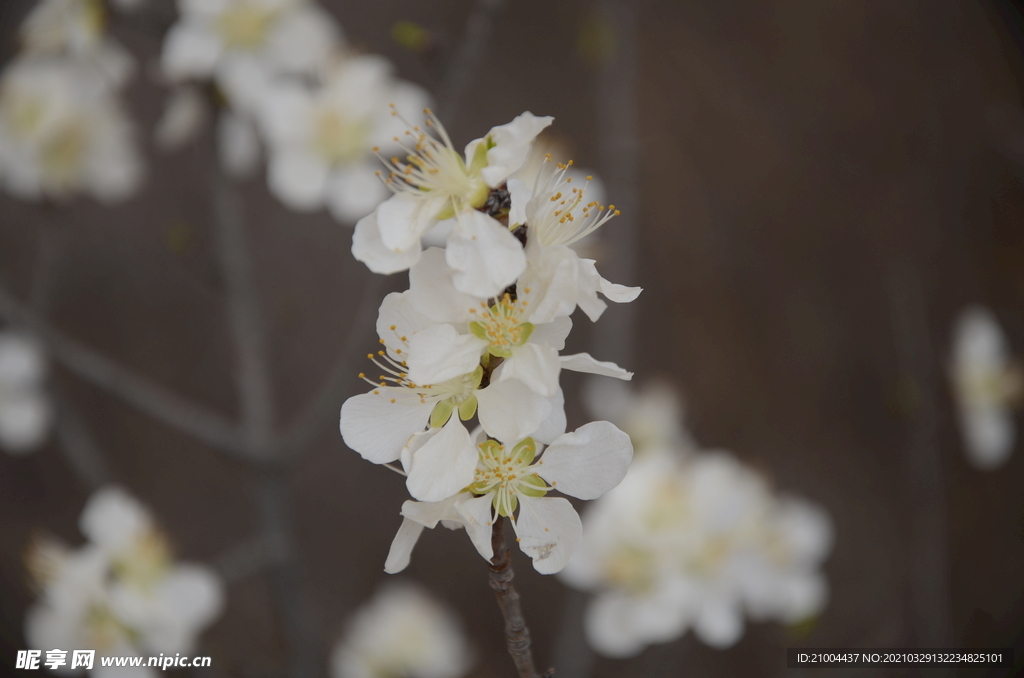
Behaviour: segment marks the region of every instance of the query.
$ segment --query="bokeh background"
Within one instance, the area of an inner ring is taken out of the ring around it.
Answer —
[[[595,658],[580,637],[581,595],[535,572],[519,551],[512,556],[538,663],[567,676],[1015,676],[1024,654],[1024,459],[1021,449],[997,472],[975,470],[964,457],[946,374],[952,321],[964,306],[978,302],[995,310],[1016,353],[1024,352],[1024,132],[1020,15],[1009,2],[955,0],[672,2],[322,1],[354,46],[391,58],[401,76],[432,91],[457,146],[526,110],[556,116],[556,135],[579,165],[596,169],[624,216],[604,228],[597,259],[606,278],[646,289],[631,309],[612,308],[593,331],[574,332],[576,347],[635,370],[637,380],[668,378],[685,392],[688,426],[702,446],[729,448],[783,489],[818,503],[833,517],[836,546],[824,567],[832,592],[825,612],[809,625],[751,624],[735,648],[717,652],[686,636],[627,661]],[[95,484],[113,479],[148,504],[183,559],[211,563],[228,579],[227,608],[201,641],[214,666],[194,675],[246,677],[327,674],[326,656],[350,614],[388,577],[381,569],[407,493],[400,478],[346,449],[336,427],[343,399],[364,389],[356,376],[375,341],[373,319],[384,293],[405,288],[406,276],[376,277],[350,256],[351,231],[324,212],[296,215],[269,195],[263,173],[233,185],[265,332],[273,411],[266,424],[279,442],[260,464],[184,434],[123,392],[122,371],[104,371],[111,363],[234,423],[242,417],[228,294],[215,228],[218,171],[212,128],[173,154],[157,152],[151,138],[168,90],[147,76],[175,14],[171,0],[153,0],[137,14],[112,16],[110,30],[143,65],[125,96],[147,158],[147,180],[138,195],[112,208],[84,198],[40,206],[0,194],[0,284],[5,294],[32,309],[43,339],[55,347],[50,381],[59,409],[58,430],[35,455],[0,458],[0,667],[11,672],[32,593],[21,557],[31,535],[41,529],[78,544],[77,518]],[[480,655],[471,676],[513,676],[485,566],[463,533],[426,531],[406,573],[459,612]],[[791,647],[1016,647],[1017,669],[785,669],[785,649]],[[0,58],[15,53],[17,28],[32,2],[0,2]],[[412,51],[392,37],[400,20],[428,30],[430,48]],[[485,30],[461,81],[451,75],[467,36]],[[586,420],[570,377],[566,385],[571,429]]]

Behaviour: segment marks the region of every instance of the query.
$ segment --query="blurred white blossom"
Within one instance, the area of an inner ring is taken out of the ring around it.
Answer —
[[[105,34],[105,13],[101,0],[41,0],[27,16],[20,28],[23,56],[41,56],[60,57],[73,61],[78,69],[89,70],[116,87],[125,83],[135,70],[135,60],[126,50]]]
[[[964,310],[957,319],[953,333],[951,376],[960,426],[969,460],[976,466],[983,469],[994,469],[1006,462],[1012,452],[1016,437],[1015,408],[1024,393],[1024,375],[1019,364],[1012,361],[1005,337],[994,314],[988,309],[976,306]]]
[[[46,362],[41,348],[37,342],[29,336],[8,330],[0,333],[0,447],[12,454],[21,454],[31,451],[46,439],[53,419],[52,405],[45,388]]]
[[[586,636],[595,649],[608,656],[632,656],[649,644],[673,640],[691,628],[703,642],[718,648],[730,647],[742,636],[745,614],[756,620],[776,619],[792,624],[819,613],[827,599],[827,583],[817,568],[831,548],[831,526],[822,510],[798,499],[773,497],[761,479],[728,454],[719,452],[698,454],[685,461],[663,454],[636,459],[625,480],[584,514],[584,540],[577,555],[562,574],[568,584],[597,593],[586,614]]]
[[[288,206],[297,210],[311,210],[326,206],[341,221],[352,223],[369,213],[388,193],[375,174],[378,165],[369,148],[398,149],[393,138],[403,132],[401,121],[389,114],[388,103],[407,110],[421,110],[429,104],[428,95],[419,87],[394,78],[391,63],[378,55],[361,55],[337,60],[326,71],[316,87],[297,81],[279,81],[272,86],[260,111],[260,119],[269,147],[268,181],[271,191]]]
[[[75,550],[48,539],[36,540],[27,557],[30,572],[41,591],[39,599],[26,613],[25,634],[30,647],[45,650],[56,648],[94,648],[99,656],[189,653],[194,650],[198,634],[219,615],[223,605],[223,582],[209,567],[173,563],[165,537],[158,531],[145,508],[119,487],[109,486],[98,490],[88,501],[80,520],[80,529],[89,542]],[[124,668],[103,668],[97,659],[92,676],[127,676]],[[158,675],[154,670],[143,666],[131,675],[142,677]]]
[[[162,65],[165,74],[173,81],[192,79],[214,79],[234,109],[250,114],[255,113],[274,77],[279,75],[314,74],[324,67],[341,38],[340,30],[329,14],[316,4],[305,0],[178,0],[180,17],[168,33],[163,46]]]
[[[73,61],[45,56],[15,60],[5,70],[0,81],[0,183],[14,195],[28,199],[52,198],[61,199],[81,191],[103,202],[125,199],[136,190],[142,177],[141,161],[133,142],[133,131],[116,98],[110,83],[90,69],[81,67]]]
[[[465,675],[471,665],[472,653],[457,617],[421,588],[409,582],[388,584],[357,611],[349,623],[346,633],[335,646],[330,660],[331,678],[456,678]]]
[[[586,613],[585,628],[590,644],[604,655],[622,657],[637,655],[646,645],[674,640],[690,629],[705,643],[720,648],[731,646],[742,636],[745,618],[796,623],[819,613],[827,601],[827,583],[818,568],[831,549],[832,531],[828,516],[818,507],[797,498],[774,495],[762,478],[725,451],[699,451],[679,421],[678,398],[667,384],[650,385],[634,397],[615,383],[590,386],[587,398],[596,414],[619,412],[613,418],[632,435],[637,454],[623,482],[589,507],[583,515],[584,535],[579,551],[561,575],[569,585],[595,593]]]

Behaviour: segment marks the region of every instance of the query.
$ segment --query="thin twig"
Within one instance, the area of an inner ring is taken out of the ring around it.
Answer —
[[[100,449],[66,398],[55,398],[57,402],[57,415],[55,428],[56,438],[65,459],[77,475],[90,491],[95,490],[111,481],[112,477]]]
[[[254,459],[269,461],[273,419],[272,386],[265,343],[266,337],[246,243],[246,236],[241,203],[228,177],[221,174],[215,186],[215,222],[237,360],[236,380],[242,412],[242,431],[246,446]],[[301,569],[288,505],[286,479],[283,468],[265,466],[259,488],[259,506],[265,539],[277,550],[279,558],[270,575],[277,608],[283,625],[288,657],[288,672],[294,678],[316,675],[315,632],[301,587]]]
[[[239,199],[226,176],[219,175],[215,192],[215,219],[222,271],[224,276],[229,317],[237,353],[236,380],[242,415],[242,429],[246,444],[255,455],[265,457],[272,428],[272,389],[265,349],[266,340],[245,241],[245,232]]]
[[[287,460],[293,461],[296,455],[306,448],[323,430],[326,422],[337,422],[340,403],[350,391],[355,376],[351,366],[355,354],[360,345],[360,337],[372,328],[379,303],[380,293],[387,278],[374,274],[362,287],[362,294],[341,349],[329,376],[319,394],[296,416],[292,425],[271,443],[270,452],[276,455],[287,455]]]
[[[498,515],[492,529],[492,542],[493,556],[489,566],[489,585],[494,592],[505,621],[505,634],[508,650],[518,671],[520,678],[541,678],[534,667],[531,649],[530,633],[523,616],[519,596],[512,583],[514,573],[511,565],[510,552],[506,543],[504,528],[505,519]]]
[[[238,455],[244,455],[244,448],[238,428],[222,416],[198,405],[154,383],[58,331],[16,300],[7,290],[0,288],[0,319],[26,328],[43,341],[51,355],[67,369],[89,382],[113,394],[159,421],[184,432],[214,448]]]
[[[941,458],[938,442],[938,411],[934,393],[936,388],[935,361],[928,325],[926,304],[920,276],[910,264],[896,260],[891,266],[889,278],[890,301],[899,367],[903,375],[913,380],[916,399],[911,411],[906,444],[906,484],[911,516],[908,571],[915,633],[914,642],[923,647],[947,647],[952,639],[949,582],[949,549],[946,536],[945,500]]]

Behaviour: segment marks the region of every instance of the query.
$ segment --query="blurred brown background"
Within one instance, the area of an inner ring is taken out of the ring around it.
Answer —
[[[626,364],[640,380],[669,376],[687,393],[689,423],[702,446],[730,448],[783,489],[824,505],[835,522],[836,546],[825,567],[833,597],[812,628],[752,623],[736,648],[719,653],[687,636],[627,662],[592,658],[574,630],[582,601],[556,580],[537,575],[517,551],[517,579],[541,667],[555,663],[561,676],[798,676],[785,668],[785,647],[1015,646],[1020,668],[1024,645],[1024,452],[994,473],[967,465],[955,425],[945,372],[951,319],[968,302],[992,306],[1018,354],[1024,352],[1024,134],[1019,15],[1008,3],[956,1],[820,2],[797,1],[592,3],[521,0],[502,7],[455,110],[440,111],[458,145],[525,110],[556,116],[555,128],[579,164],[602,173],[613,203],[623,194],[630,212],[608,226],[602,270],[609,279],[646,288],[631,316],[614,308],[596,328],[634,319],[633,345],[575,333],[577,347]],[[361,459],[343,445],[335,420],[343,398],[361,391],[362,355],[374,345],[373,317],[382,295],[406,285],[404,274],[377,280],[349,255],[351,231],[324,213],[296,216],[270,197],[261,174],[237,187],[269,350],[275,431],[287,430],[321,402],[308,443],[277,451],[286,460],[259,467],[195,441],[55,362],[51,381],[63,407],[62,428],[41,451],[21,459],[0,454],[0,655],[5,668],[23,646],[22,617],[32,597],[20,558],[29,536],[40,528],[78,544],[77,517],[90,490],[60,448],[96,444],[109,477],[127,486],[152,508],[182,558],[215,564],[231,576],[226,614],[205,634],[201,653],[213,656],[212,676],[324,675],[326,655],[348,615],[387,577],[381,569],[407,493],[400,478]],[[159,155],[150,140],[166,91],[143,74],[129,89],[131,112],[147,147],[148,177],[142,193],[113,209],[84,199],[43,207],[0,196],[0,285],[36,308],[59,333],[234,422],[241,416],[234,380],[236,360],[213,221],[216,165],[211,129],[178,153]],[[437,92],[458,50],[475,2],[323,1],[354,45],[392,58],[401,75]],[[462,533],[426,531],[406,573],[458,609],[480,654],[474,676],[513,676],[484,564]],[[146,17],[113,17],[112,31],[149,69],[173,16],[170,0],[154,0]],[[1015,675],[1014,670],[810,669],[814,676]],[[391,40],[391,27],[404,19],[428,28],[436,44],[416,55]],[[9,0],[0,5],[3,56],[13,53],[15,31],[31,2]],[[258,539],[279,518],[286,543],[268,546]],[[584,421],[568,378],[571,428]],[[352,377],[321,397],[334,368]],[[635,236],[635,262],[613,258]]]

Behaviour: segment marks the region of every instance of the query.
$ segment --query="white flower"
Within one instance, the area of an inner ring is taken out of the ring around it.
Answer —
[[[817,568],[831,547],[831,528],[826,515],[808,503],[789,498],[773,499],[761,479],[725,453],[704,453],[683,461],[670,455],[648,455],[637,460],[622,483],[586,511],[584,539],[577,556],[562,573],[567,584],[597,592],[586,614],[585,625],[589,643],[604,655],[624,657],[638,653],[645,645],[673,640],[691,628],[702,641],[720,649],[734,644],[743,633],[745,613],[757,620],[776,619],[793,623],[818,613],[827,599],[827,586]]]
[[[74,552],[53,543],[38,543],[29,555],[30,570],[44,593],[26,615],[26,637],[30,646],[40,649],[67,648],[96,648],[98,656],[189,653],[194,649],[197,634],[218,616],[223,604],[223,583],[208,567],[172,563],[164,537],[154,528],[151,517],[139,503],[118,487],[105,487],[91,497],[81,517],[80,527],[90,542]],[[135,675],[156,675],[146,668]],[[96,675],[104,674],[97,665]]]
[[[408,303],[408,292],[388,294],[381,306],[377,328],[385,349],[368,356],[383,372],[375,383],[362,375],[374,388],[368,393],[350,398],[342,406],[340,426],[345,443],[369,461],[386,464],[401,458],[408,474],[408,486],[414,497],[428,501],[444,499],[471,483],[477,460],[477,452],[462,421],[478,416],[482,425],[493,435],[517,439],[533,435],[546,442],[564,433],[565,421],[561,391],[546,397],[538,394],[516,378],[489,383],[480,389],[484,374],[478,350],[473,365],[464,371],[455,370],[432,383],[422,384],[410,380],[407,363],[409,338],[424,328],[440,327],[418,312]],[[436,249],[423,257],[426,263],[444,254]],[[421,266],[410,272],[416,280],[425,271]]]
[[[489,364],[500,362],[491,379],[492,384],[516,378],[542,397],[551,398],[558,389],[559,372],[562,368],[605,375],[627,380],[633,375],[610,363],[600,363],[586,354],[559,357],[572,324],[568,317],[561,316],[534,324],[533,289],[517,285],[515,300],[508,292],[490,303],[483,297],[462,293],[456,287],[453,273],[446,267],[444,251],[430,247],[410,271],[410,290],[401,298],[406,307],[396,309],[394,322],[398,324],[417,315],[423,316],[423,321],[403,328],[399,354],[406,356],[409,379],[418,383],[433,383],[472,371],[483,359]],[[498,432],[487,430],[489,434],[501,437]]]
[[[1006,462],[1013,450],[1016,434],[1013,406],[1018,403],[1024,389],[1024,377],[1019,366],[1011,361],[1005,338],[993,313],[983,307],[971,307],[960,314],[954,328],[951,374],[961,430],[969,459],[976,466],[983,469],[994,469]]]
[[[350,223],[367,214],[383,200],[387,191],[375,175],[377,162],[369,152],[371,146],[392,146],[391,138],[402,131],[399,121],[388,113],[387,105],[392,102],[403,108],[422,109],[429,101],[423,89],[393,78],[391,63],[378,55],[363,55],[340,60],[324,73],[320,86],[313,88],[301,82],[281,82],[273,86],[260,110],[260,120],[270,148],[268,172],[270,190],[288,206],[297,210],[312,210],[326,205],[337,219]]]
[[[316,74],[326,63],[340,38],[340,32],[330,15],[308,0],[177,0],[181,18],[169,31],[163,47],[162,67],[171,80],[214,78],[233,106],[245,112],[255,112],[274,74]]]
[[[27,199],[64,198],[80,190],[105,203],[127,198],[139,185],[142,173],[141,162],[132,141],[132,130],[108,83],[94,72],[65,60],[40,57],[15,61],[6,69],[0,82],[0,180],[11,193]]]
[[[527,111],[507,124],[493,128],[484,138],[474,140],[467,145],[464,156],[458,153],[440,122],[428,111],[426,126],[434,128],[440,137],[436,139],[418,126],[406,131],[406,142],[397,136],[394,141],[402,143],[405,159],[394,156],[384,163],[390,172],[384,181],[395,194],[356,224],[352,250],[355,257],[376,273],[392,273],[407,269],[417,261],[422,249],[421,237],[442,219],[454,219],[447,241],[446,260],[453,273],[456,288],[463,292],[488,297],[497,295],[516,279],[526,265],[522,245],[509,229],[492,217],[479,211],[493,189],[502,185],[507,177],[523,163],[537,134],[551,123],[551,117],[537,117]]]
[[[583,532],[578,514],[566,499],[546,497],[547,492],[554,490],[582,499],[596,499],[621,481],[632,457],[632,447],[628,437],[608,422],[592,422],[559,437],[537,458],[539,450],[535,440],[529,438],[507,446],[495,440],[486,440],[478,444],[478,461],[472,484],[466,490],[439,502],[406,501],[402,508],[403,523],[393,542],[384,570],[391,573],[400,571],[408,565],[411,552],[424,527],[433,528],[439,522],[464,526],[472,542],[482,557],[489,561],[493,556],[491,541],[492,526],[496,515],[511,518],[521,550],[532,558],[535,569],[542,574],[552,574],[564,568],[578,548]]]
[[[555,172],[539,174],[532,191],[519,181],[511,180],[508,185],[512,202],[509,224],[526,224],[526,243],[527,267],[520,279],[520,284],[535,289],[534,317],[539,321],[546,321],[562,315],[570,315],[577,305],[595,322],[607,306],[598,297],[598,291],[612,301],[620,303],[633,301],[642,291],[639,287],[628,288],[605,280],[598,273],[593,260],[580,258],[570,246],[594,232],[618,213],[613,205],[605,207],[587,195],[587,181],[581,184],[568,175],[569,165],[558,164]]]
[[[357,611],[350,621],[346,634],[336,645],[332,653],[330,664],[332,678],[458,678],[466,674],[473,656],[456,616],[421,588],[410,583],[389,584]]]
[[[53,418],[52,406],[44,388],[46,365],[42,352],[37,343],[27,336],[10,331],[0,332],[0,447],[12,454],[22,454],[30,451],[42,443],[48,434]]]
[[[74,60],[79,69],[90,68],[114,86],[122,85],[134,73],[135,63],[130,54],[117,44],[106,37],[104,32],[105,24],[104,11],[101,0],[42,0],[31,11],[19,30],[24,54],[32,56],[60,56]]]

